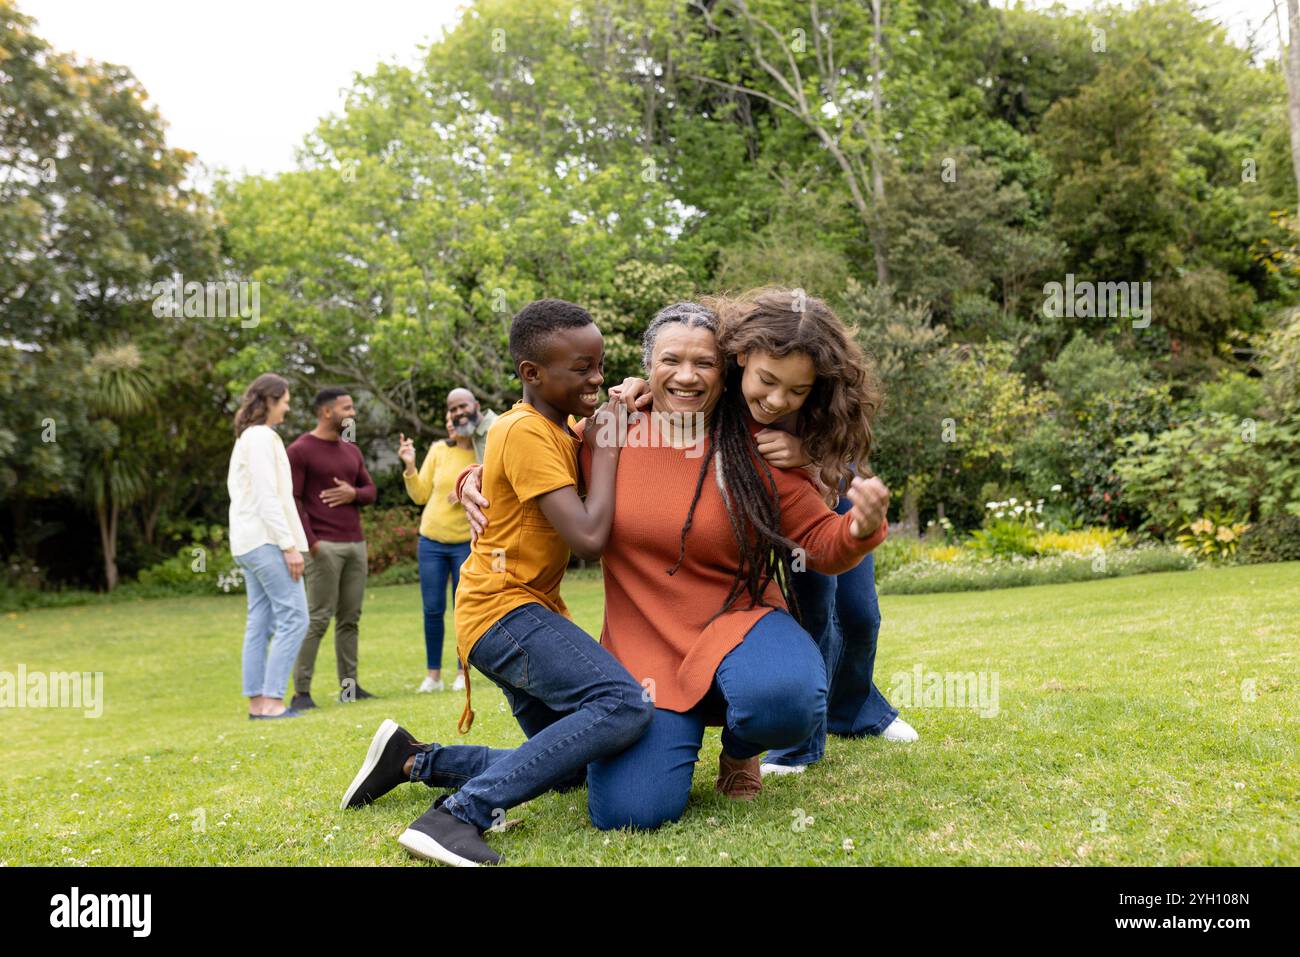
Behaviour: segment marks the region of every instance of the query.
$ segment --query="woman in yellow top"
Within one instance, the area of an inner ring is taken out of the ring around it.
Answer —
[[[432,444],[419,471],[415,470],[414,442],[400,433],[399,456],[405,465],[403,476],[408,494],[416,504],[424,505],[418,540],[418,562],[423,608],[427,674],[416,690],[420,692],[445,691],[441,673],[448,581],[454,598],[461,566],[470,554],[470,528],[463,509],[451,497],[456,477],[466,467],[481,461],[476,449],[475,435],[485,433],[493,413],[480,414],[478,403],[469,390],[457,389],[449,393],[447,424],[449,438]],[[458,660],[453,690],[463,691],[465,681],[463,664]]]

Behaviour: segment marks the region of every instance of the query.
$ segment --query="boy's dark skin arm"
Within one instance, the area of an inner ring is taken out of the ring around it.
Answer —
[[[611,402],[597,410],[594,400],[603,381],[603,339],[595,324],[558,331],[549,338],[542,363],[522,359],[517,370],[523,385],[523,399],[558,426],[567,429],[567,416],[593,416],[583,437],[593,446],[593,460],[587,498],[584,503],[572,485],[558,489],[537,498],[543,514],[569,546],[572,553],[582,560],[597,560],[606,546],[613,517],[615,478],[618,456],[617,429],[601,426],[615,418]]]
[[[539,497],[538,503],[544,515],[569,546],[573,554],[582,560],[594,561],[599,559],[608,541],[613,516],[618,447],[594,444],[588,491],[585,501],[579,497],[574,486],[567,486]],[[607,430],[599,427],[608,405],[589,424],[586,433],[589,441]]]

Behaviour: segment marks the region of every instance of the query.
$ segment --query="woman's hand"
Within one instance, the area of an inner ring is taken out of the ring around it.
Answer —
[[[405,471],[409,473],[415,471],[415,452],[413,440],[399,432],[399,444],[398,457],[404,463],[406,467]]]
[[[755,436],[759,452],[771,466],[783,469],[798,468],[811,464],[811,460],[804,454],[802,442],[800,438],[790,433],[775,429],[761,429]]]
[[[618,402],[625,406],[632,421],[635,421],[635,413],[648,410],[652,402],[652,396],[649,384],[646,380],[634,377],[628,377],[620,385],[609,388],[608,393],[611,402]]]
[[[292,580],[296,582],[302,578],[304,572],[305,562],[303,556],[295,546],[282,551]]]
[[[471,528],[471,542],[475,542],[477,538],[485,529],[488,523],[487,519],[482,510],[487,508],[489,503],[481,494],[481,467],[471,470],[462,483],[460,502],[465,512]]]
[[[855,538],[864,539],[871,537],[880,528],[886,517],[890,494],[886,486],[877,478],[866,479],[854,477],[845,493],[852,503],[850,531]]]

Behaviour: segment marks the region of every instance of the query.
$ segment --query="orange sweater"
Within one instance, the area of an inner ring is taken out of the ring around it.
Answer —
[[[749,608],[749,595],[744,592],[727,613],[706,624],[724,602],[740,558],[711,463],[686,541],[684,562],[673,576],[665,573],[677,560],[682,528],[702,463],[697,450],[649,447],[645,441],[622,448],[617,469],[615,510],[610,539],[602,558],[605,589],[605,613],[601,643],[647,688],[657,708],[687,712],[707,694],[720,661],[772,607]],[[772,469],[780,498],[782,532],[807,551],[806,568],[826,574],[837,574],[852,568],[886,537],[887,525],[863,541],[850,535],[850,515],[839,516],[827,506],[806,471]],[[786,608],[778,586],[770,583],[764,598],[777,608]],[[591,449],[584,443],[579,454],[584,474],[589,474]]]

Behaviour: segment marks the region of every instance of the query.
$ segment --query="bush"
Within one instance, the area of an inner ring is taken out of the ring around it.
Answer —
[[[418,561],[409,561],[409,560],[392,565],[380,572],[368,578],[367,587],[381,587],[399,585],[415,584],[419,582],[419,574]]]
[[[1241,536],[1250,526],[1246,523],[1238,521],[1235,517],[1214,511],[1192,522],[1184,523],[1176,538],[1178,545],[1199,558],[1211,560],[1228,560],[1236,555]]]
[[[386,509],[363,509],[361,513],[364,533],[366,538],[368,559],[368,571],[371,576],[377,576],[392,567],[415,560],[417,555],[417,542],[419,531],[419,513],[414,506],[400,506]]]
[[[993,521],[985,528],[972,533],[969,543],[970,550],[977,556],[985,558],[1009,558],[1015,556],[1027,557],[1037,554],[1036,542],[1037,534],[1032,527],[1022,522],[1002,519]]]
[[[1235,514],[1249,520],[1283,514],[1300,515],[1300,414],[1290,413],[1276,420],[1244,420],[1225,413],[1211,413],[1156,435],[1136,434],[1125,438],[1126,454],[1114,465],[1128,500],[1149,513],[1148,527],[1167,535],[1185,523],[1212,510]]]
[[[1105,551],[1126,546],[1128,542],[1128,534],[1123,530],[1095,526],[1090,528],[1060,532],[1049,531],[1040,533],[1036,542],[1036,548],[1039,555],[1058,554],[1068,552],[1090,555],[1099,550]]]
[[[898,569],[925,558],[928,550],[924,542],[917,538],[907,535],[889,535],[872,553],[876,578],[878,580]]]
[[[139,589],[145,595],[230,593],[244,591],[243,571],[235,562],[231,554],[224,526],[218,524],[206,525],[199,522],[188,529],[190,541],[180,546],[174,556],[139,572],[137,579]],[[173,540],[184,536],[179,532],[172,535]]]
[[[1146,545],[1133,548],[1085,555],[1070,553],[1033,558],[991,559],[943,563],[927,559],[902,567],[878,583],[879,594],[914,594],[981,590],[1083,581],[1148,573],[1192,569],[1196,564],[1195,559],[1182,549],[1161,545]]]
[[[1259,520],[1242,535],[1238,557],[1241,562],[1253,564],[1271,562],[1300,561],[1300,517],[1292,515],[1283,515]]]

